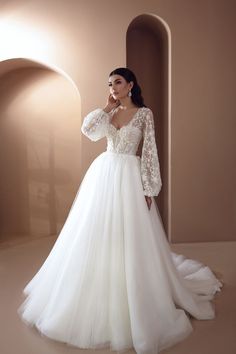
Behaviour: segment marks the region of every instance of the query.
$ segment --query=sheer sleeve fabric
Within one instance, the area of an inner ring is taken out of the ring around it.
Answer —
[[[144,118],[143,137],[143,144],[141,160],[141,175],[144,191],[144,195],[149,196],[157,196],[161,190],[162,184],[157,148],[155,138],[154,122],[152,110],[148,109],[146,114]]]
[[[82,133],[86,136],[92,141],[96,141],[102,138],[106,135],[107,128],[109,121],[110,117],[109,114],[102,110],[102,109],[99,108],[89,113],[84,119],[81,129]]]

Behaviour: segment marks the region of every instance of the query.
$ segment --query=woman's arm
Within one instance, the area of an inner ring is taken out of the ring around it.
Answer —
[[[144,141],[143,139],[143,144],[141,160],[141,174],[143,185],[144,191],[144,195],[148,197],[157,196],[161,190],[162,184],[157,148],[155,138],[155,134],[153,114],[151,110],[147,109],[146,115],[144,118],[143,135]]]
[[[110,121],[110,117],[109,113],[115,108],[119,105],[119,101],[115,100],[112,96],[111,94],[110,94],[107,99],[106,105],[103,109],[99,108],[89,113],[84,119],[81,129],[82,133],[92,140],[96,141],[104,137],[106,133],[109,121]]]
[[[104,137],[106,133],[107,126],[109,122],[110,117],[109,114],[102,109],[100,108],[99,108],[89,113],[84,119],[81,129],[82,133],[86,136],[93,141],[96,141]]]

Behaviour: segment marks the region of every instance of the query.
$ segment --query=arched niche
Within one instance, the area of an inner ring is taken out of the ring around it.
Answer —
[[[161,173],[163,184],[162,189],[156,200],[169,241],[171,240],[171,188],[170,155],[171,151],[170,147],[171,99],[171,40],[169,27],[162,19],[155,15],[148,14],[144,14],[135,18],[128,27],[126,39],[127,66],[136,73],[142,89],[146,105],[151,108],[154,114],[156,133],[156,139],[161,169]]]
[[[0,181],[0,246],[3,246],[41,237],[58,234],[64,223],[80,182],[80,141],[81,107],[79,91],[69,77],[61,71],[27,59],[13,59],[0,62],[0,164],[1,168]]]

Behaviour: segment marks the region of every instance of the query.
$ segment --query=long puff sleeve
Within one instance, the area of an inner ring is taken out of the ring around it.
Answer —
[[[96,141],[104,137],[106,133],[110,117],[109,114],[102,110],[102,109],[99,108],[89,113],[84,119],[81,129],[82,133],[86,136],[92,141]]]
[[[141,160],[141,175],[144,191],[144,195],[149,196],[157,196],[161,189],[162,185],[158,155],[155,137],[154,123],[153,114],[149,108],[145,117],[144,125],[143,130],[143,144]]]

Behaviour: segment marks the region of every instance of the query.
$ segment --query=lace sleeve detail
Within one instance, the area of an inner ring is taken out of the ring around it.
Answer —
[[[92,141],[96,141],[104,137],[106,133],[108,124],[109,122],[109,114],[103,111],[103,110],[99,108],[89,113],[84,119],[81,129],[82,133],[86,136]]]
[[[157,196],[161,189],[162,185],[158,155],[155,137],[154,122],[152,110],[148,109],[146,114],[144,118],[143,137],[144,138],[143,143],[142,153],[141,160],[141,174],[144,191],[144,195],[149,196]]]

